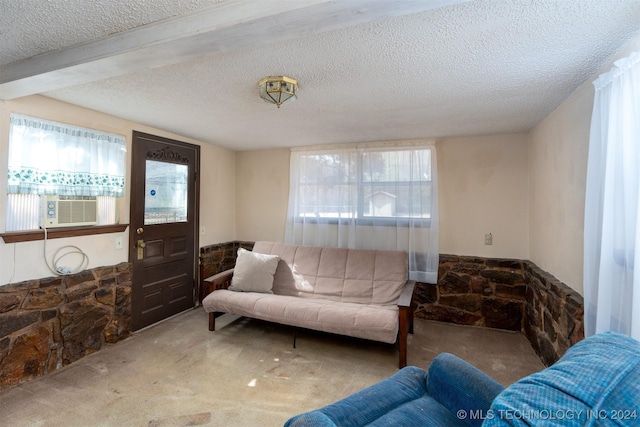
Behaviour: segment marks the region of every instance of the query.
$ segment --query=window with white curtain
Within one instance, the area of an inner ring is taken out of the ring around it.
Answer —
[[[423,282],[435,283],[437,279],[438,257],[438,213],[435,145],[431,144],[418,145],[341,147],[321,150],[293,150],[291,154],[290,191],[285,241],[298,244],[356,248],[406,250],[409,255],[410,278]]]
[[[610,330],[626,334],[640,340],[640,268],[640,226],[640,51],[616,62],[614,68],[594,81],[595,93],[590,135],[585,205],[584,248],[585,335],[589,335]]]
[[[95,196],[98,201],[98,225],[117,223],[117,200],[124,195],[125,158],[126,152],[125,138],[119,135],[18,114],[12,114],[10,118],[10,131],[7,197],[7,231],[14,231],[35,229],[39,228],[40,208],[40,196],[45,195],[72,196]]]

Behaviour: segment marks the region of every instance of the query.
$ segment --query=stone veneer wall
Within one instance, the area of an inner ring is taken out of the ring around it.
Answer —
[[[207,246],[200,248],[200,252],[201,280],[216,274],[234,267],[238,249],[243,248],[249,250],[253,249],[254,242],[231,241],[231,242],[221,243]]]
[[[583,315],[584,302],[582,296],[529,261],[448,255],[440,255],[438,284],[417,283],[413,303],[416,317],[459,324],[496,328],[523,332],[542,361],[548,366],[558,360],[571,345],[584,338]]]
[[[48,374],[102,348],[105,343],[114,343],[130,336],[131,304],[131,266],[128,262],[110,267],[100,267],[71,275],[33,280],[0,286],[0,390],[16,385],[26,380]]]
[[[525,277],[527,284],[527,294],[525,308],[525,319],[523,330],[532,346],[547,366],[551,365],[561,357],[569,347],[584,338],[584,300],[582,296],[550,274],[542,270],[528,260],[525,264]]]
[[[440,255],[438,278],[438,284],[417,283],[413,301],[416,317],[465,325],[481,326],[518,331],[522,331],[526,287],[522,262],[517,260],[489,259],[448,255]]]
[[[497,259],[441,254],[440,258],[437,284],[418,283],[413,296],[415,317],[458,324],[502,329],[523,332],[542,361],[548,366],[558,360],[571,345],[584,338],[583,313],[583,297],[576,292],[528,260]],[[200,248],[201,277],[205,278],[235,266],[236,251],[240,246],[251,250],[254,243],[234,241]]]

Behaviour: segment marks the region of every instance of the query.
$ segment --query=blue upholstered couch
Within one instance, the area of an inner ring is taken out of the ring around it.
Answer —
[[[505,389],[501,385],[473,366],[451,354],[443,353],[432,362],[427,373],[421,368],[410,366],[401,370],[391,377],[335,403],[314,411],[296,416],[287,421],[286,427],[337,426],[344,427],[367,426],[450,426],[545,425],[577,426],[590,425],[640,426],[640,342],[620,334],[608,332],[589,337],[570,348],[562,358],[551,367],[522,379]]]

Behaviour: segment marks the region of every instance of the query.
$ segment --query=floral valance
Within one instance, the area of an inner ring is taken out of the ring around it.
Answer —
[[[121,197],[124,193],[124,186],[126,145],[124,136],[118,135],[17,114],[12,114],[11,119],[8,176],[8,194],[29,194],[103,196]]]

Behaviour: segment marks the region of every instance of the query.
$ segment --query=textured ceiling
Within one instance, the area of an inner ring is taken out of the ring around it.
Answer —
[[[0,0],[0,38],[1,36],[0,64],[4,65],[36,55],[95,39],[168,18],[190,12],[222,2],[224,0],[116,0],[98,1],[76,0]]]
[[[477,0],[469,2],[270,43],[205,55],[187,61],[49,91],[44,95],[214,144],[240,150],[320,144],[527,132],[561,103],[574,90],[600,68],[621,45],[640,30],[640,1],[634,0]],[[206,7],[215,7],[219,1],[162,1],[118,0],[87,2],[83,0],[22,1],[0,0],[0,63],[7,64],[33,56]],[[278,108],[259,99],[256,82],[264,76],[281,74],[296,78],[300,83],[299,98]]]

